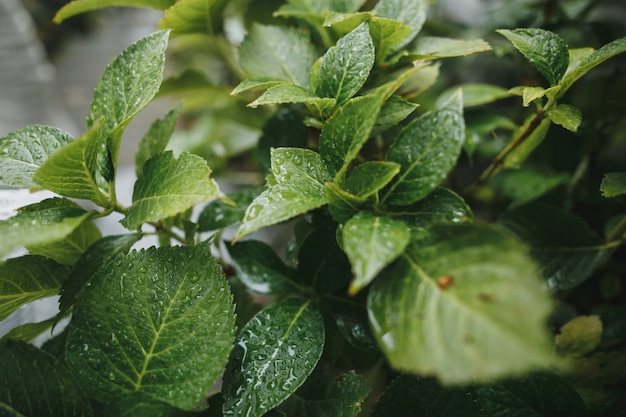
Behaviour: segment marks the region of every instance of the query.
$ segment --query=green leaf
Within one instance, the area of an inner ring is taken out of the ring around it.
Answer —
[[[369,212],[361,212],[348,221],[342,229],[343,247],[350,260],[354,277],[350,283],[349,294],[354,295],[367,285],[377,276],[380,271],[398,257],[404,250],[410,241],[410,230],[404,222],[383,216],[375,216]]]
[[[471,223],[473,220],[473,215],[470,208],[461,197],[452,191],[444,188],[437,188],[421,201],[407,206],[392,208],[387,214],[398,217],[411,226],[417,228],[427,228],[434,224],[450,224]]]
[[[145,162],[155,155],[164,151],[175,129],[178,118],[182,109],[182,102],[165,115],[163,119],[158,119],[153,122],[148,131],[139,144],[138,150],[135,156],[135,165],[136,175],[140,177]]]
[[[235,236],[235,240],[262,228],[279,223],[319,207],[326,204],[324,189],[324,183],[330,180],[330,176],[317,153],[311,150],[295,148],[272,148],[271,153],[271,172],[267,180],[267,188],[252,203],[247,209],[243,221]]]
[[[176,159],[172,151],[167,151],[156,155],[145,163],[142,174],[136,181],[133,193],[133,204],[128,209],[122,223],[127,228],[133,230],[140,228],[143,223],[157,221],[183,212],[197,204],[219,196],[219,189],[214,180],[210,178],[211,170],[204,159],[196,155],[184,152]]]
[[[579,316],[571,320],[561,327],[555,338],[555,345],[557,352],[561,355],[566,355],[572,357],[580,357],[589,353],[599,346],[602,341],[603,326],[600,317],[596,315]]]
[[[589,54],[588,50],[584,52],[583,57],[577,60],[576,64],[569,67],[561,83],[561,86],[557,98],[562,97],[569,88],[579,79],[592,69],[603,62],[613,57],[626,51],[626,37],[610,42],[599,49]]]
[[[529,245],[532,249],[531,253],[541,267],[541,271],[549,287],[555,290],[563,290],[575,287],[588,278],[602,262],[607,250],[597,236],[589,228],[581,218],[550,205],[541,203],[534,203],[507,211],[500,216],[499,223],[514,233]]]
[[[573,106],[565,104],[560,104],[555,108],[551,109],[547,114],[551,121],[573,132],[576,132],[582,121],[582,115],[579,109]]]
[[[331,108],[336,104],[336,100],[329,98],[321,98],[312,92],[295,84],[287,83],[282,83],[271,87],[255,100],[247,106],[256,107],[260,105],[292,103],[304,103],[318,106],[319,108],[323,110]]]
[[[612,173],[608,173],[604,175],[600,188],[603,197],[613,197],[624,194],[626,193],[626,172],[614,172]]]
[[[0,258],[15,249],[24,246],[35,246],[47,244],[61,240],[70,234],[92,215],[84,210],[67,200],[53,198],[42,202],[23,207],[17,215],[6,220],[0,221],[0,234],[2,238],[0,242]]]
[[[159,23],[158,29],[172,29],[172,36],[178,36],[197,33],[205,35],[211,35],[218,31],[223,20],[223,12],[228,3],[226,0],[179,0],[166,10],[165,14]]]
[[[234,329],[234,310],[228,285],[220,268],[212,257],[209,244],[202,244],[195,247],[159,247],[119,255],[105,268],[101,268],[81,292],[70,322],[66,354],[68,365],[89,395],[105,403],[113,400],[120,394],[138,391],[179,408],[189,410],[197,405],[222,372],[232,345]]]
[[[282,106],[268,119],[263,127],[261,136],[258,140],[256,156],[263,172],[267,173],[271,169],[270,152],[271,148],[286,147],[290,147],[307,148],[308,133],[308,129],[303,122],[304,118],[297,106]]]
[[[87,417],[92,416],[91,408],[80,387],[75,383],[70,374],[61,362],[26,343],[7,340],[0,342],[0,396],[0,414],[11,416],[64,417]]]
[[[338,104],[341,104],[356,94],[367,81],[375,59],[375,52],[373,42],[369,30],[369,26],[365,21],[354,30],[339,40],[336,45],[328,49],[322,58],[319,69],[319,84],[315,91],[319,96],[334,98]]]
[[[392,19],[396,20],[410,27],[412,31],[404,40],[396,45],[394,49],[398,49],[412,41],[421,30],[425,22],[427,13],[430,3],[428,0],[382,0],[377,2],[376,6],[373,10],[375,16]]]
[[[257,78],[246,79],[239,84],[231,91],[231,95],[236,95],[246,91],[257,89],[268,89],[277,85],[285,83],[288,83],[288,81],[281,81],[266,77],[261,77]]]
[[[375,94],[360,97],[350,100],[336,112],[328,121],[320,136],[320,154],[329,171],[335,174],[335,182],[341,182],[349,165],[357,156],[369,137],[376,120],[377,115],[383,104],[386,92],[382,90]]]
[[[44,256],[65,265],[74,265],[85,250],[93,243],[102,237],[101,233],[97,226],[91,221],[84,221],[68,235],[62,239],[58,241],[41,245],[32,245],[26,246],[30,254]]]
[[[151,8],[159,10],[164,10],[166,9],[176,2],[176,0],[75,0],[67,4],[66,4],[58,11],[54,17],[54,23],[59,24],[69,18],[85,12],[96,10],[108,7],[115,7],[119,6],[132,7],[142,7]]]
[[[350,371],[331,378],[326,376],[312,386],[302,387],[306,390],[300,390],[279,406],[279,410],[290,416],[323,417],[356,417],[361,410],[361,405],[370,390],[363,376]]]
[[[439,106],[449,100],[449,99],[457,90],[460,86],[463,92],[463,107],[466,108],[488,104],[501,99],[506,98],[511,96],[508,90],[498,86],[490,84],[478,83],[467,83],[447,89],[438,97],[437,102]]]
[[[45,126],[34,125],[12,132],[0,138],[0,185],[27,188],[39,188],[32,179],[35,172],[51,155],[73,140],[71,136],[56,128]]]
[[[368,319],[366,306],[357,298],[348,299],[344,298],[334,298],[332,302],[333,316],[338,330],[351,345],[360,349],[365,349],[373,352],[380,353],[378,346],[370,327]]]
[[[481,39],[473,39],[469,40],[463,39],[456,39],[441,37],[423,36],[418,39],[413,47],[409,49],[411,57],[417,59],[436,59],[465,56],[476,53],[489,51],[493,48],[485,41]]]
[[[162,80],[165,57],[165,51],[168,45],[169,31],[163,30],[152,34],[138,41],[126,49],[111,63],[106,68],[95,89],[87,118],[87,126],[91,127],[102,118],[103,122],[103,127],[109,136],[107,140],[107,157],[113,167],[116,167],[122,133],[130,121],[148,104],[158,91]],[[100,160],[101,165],[106,163]]]
[[[337,184],[333,182],[327,182],[325,185],[325,193],[329,211],[333,219],[339,223],[344,223],[357,213],[363,209],[365,209],[368,202],[368,198],[357,196],[347,191]]]
[[[262,191],[262,187],[251,187],[235,191],[226,195],[226,199],[231,203],[227,203],[221,200],[214,200],[206,205],[198,217],[198,223],[199,227],[198,231],[203,232],[221,229],[241,222],[244,218],[245,210]]]
[[[271,305],[260,312],[245,325],[238,337],[225,372],[222,391],[224,398],[223,412],[226,417],[232,415],[239,416],[260,417],[266,412],[280,404],[300,386],[314,369],[322,353],[324,342],[324,325],[322,316],[314,304],[293,299],[288,299]]]
[[[556,34],[546,30],[535,28],[508,30],[502,29],[496,31],[509,40],[518,51],[547,79],[551,86],[557,85],[564,76],[569,64],[569,54],[567,46],[564,40]]]
[[[535,200],[546,194],[559,186],[567,183],[571,177],[567,174],[550,174],[530,168],[522,168],[518,170],[506,170],[499,172],[496,176],[492,178],[491,183],[501,188],[502,194],[512,200],[509,209]]]
[[[543,367],[554,358],[544,322],[552,309],[552,303],[538,276],[538,272],[522,244],[498,230],[471,225],[435,226],[419,236],[407,249],[404,256],[381,274],[370,290],[368,300],[369,317],[375,335],[392,368],[422,375],[435,375],[444,383],[458,383],[479,381],[526,372],[534,368]]]
[[[404,120],[412,113],[414,112],[419,105],[403,99],[395,95],[391,95],[385,102],[379,113],[371,133],[371,137],[384,132],[397,125]]]
[[[28,323],[22,324],[13,328],[8,332],[4,335],[3,335],[1,339],[6,339],[17,340],[27,342],[31,342],[35,338],[40,335],[47,330],[51,330],[53,326],[55,321],[55,317],[38,322],[34,323]]]
[[[531,115],[527,119],[518,129],[512,132],[511,138],[514,140],[530,132],[521,143],[512,150],[505,158],[502,164],[503,168],[520,168],[533,151],[542,143],[546,136],[551,125],[551,121],[549,118],[537,119],[535,115]]]
[[[227,245],[228,252],[231,258],[232,265],[240,281],[244,283],[249,289],[257,293],[266,294],[278,294],[290,292],[294,290],[294,286],[292,281],[295,271],[287,266],[276,254],[270,246],[260,241],[242,241],[232,245]]]
[[[375,47],[377,62],[385,62],[385,58],[393,51],[395,46],[400,44],[406,39],[413,35],[413,29],[409,26],[397,20],[388,18],[379,17],[375,17],[369,20],[371,34]]]
[[[52,260],[37,255],[26,255],[21,257],[9,259],[0,264],[0,321],[3,320],[20,307],[34,300],[58,294],[59,288],[68,273],[68,268]]]
[[[199,413],[195,411],[185,411],[161,401],[152,398],[140,392],[133,392],[116,397],[115,401],[108,403],[101,414],[105,417],[186,417],[199,416]],[[206,414],[201,414],[203,416]]]
[[[462,108],[462,95],[460,89],[443,107],[425,114],[407,125],[398,135],[388,150],[384,160],[399,163],[402,168],[397,180],[391,185],[382,200],[394,205],[407,205],[419,201],[439,186],[454,165],[460,153],[465,137],[465,129]]]
[[[254,24],[249,30],[248,34],[239,49],[239,58],[241,67],[250,78],[262,78],[290,82],[304,88],[308,88],[308,77],[310,68],[317,59],[317,53],[305,33],[294,28]]]

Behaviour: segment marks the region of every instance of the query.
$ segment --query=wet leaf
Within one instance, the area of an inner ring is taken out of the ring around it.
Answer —
[[[582,121],[582,115],[579,109],[573,106],[565,104],[559,104],[557,107],[549,111],[547,115],[553,122],[573,132],[576,132]]]
[[[179,104],[165,115],[162,119],[158,119],[154,121],[147,132],[142,139],[139,145],[138,150],[135,156],[135,171],[137,176],[140,176],[145,162],[155,155],[164,151],[175,129],[178,118],[182,109],[182,104]]]
[[[391,209],[388,214],[401,219],[408,224],[414,227],[421,228],[427,228],[434,224],[439,224],[446,223],[450,224],[471,223],[473,220],[473,215],[471,209],[460,196],[450,190],[443,188],[438,188],[422,200],[409,206],[400,207]]]
[[[424,36],[419,38],[414,45],[408,52],[417,59],[434,59],[465,56],[472,54],[491,50],[490,44],[481,39],[456,39],[441,37]]]
[[[166,10],[164,15],[158,25],[159,29],[172,29],[172,36],[178,36],[191,34],[212,35],[219,31],[224,17],[223,12],[228,3],[226,0],[179,0]]]
[[[314,93],[306,89],[295,84],[287,83],[281,83],[271,87],[258,98],[248,105],[251,107],[256,107],[260,105],[294,103],[302,103],[319,106],[322,109],[327,109],[331,108],[335,105],[336,101],[330,98],[320,98]]]
[[[30,342],[37,337],[46,331],[50,332],[54,324],[55,318],[54,317],[35,323],[27,323],[14,327],[9,331],[0,338],[5,339],[17,340],[26,342]]]
[[[375,16],[392,19],[396,20],[408,26],[412,29],[411,33],[395,46],[395,50],[411,42],[421,30],[425,22],[428,9],[430,4],[428,0],[382,0],[377,2],[376,7],[372,10]]]
[[[219,200],[215,200],[207,204],[199,215],[198,219],[199,231],[203,232],[221,229],[241,222],[244,218],[245,210],[262,191],[263,189],[259,187],[251,187],[235,191],[226,195],[229,202]]]

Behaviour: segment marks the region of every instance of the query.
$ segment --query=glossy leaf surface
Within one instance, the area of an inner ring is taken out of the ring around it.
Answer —
[[[135,171],[137,176],[140,176],[145,162],[155,155],[164,151],[170,138],[174,132],[178,118],[183,106],[179,104],[165,115],[162,119],[158,119],[152,123],[149,129],[140,142],[135,158]]]
[[[262,188],[258,187],[250,187],[227,194],[228,203],[221,200],[215,200],[206,205],[198,217],[199,232],[216,230],[239,223],[243,220],[246,209],[258,195],[262,192]]]
[[[408,206],[394,208],[387,213],[392,216],[398,217],[413,227],[423,228],[427,228],[434,224],[445,223],[453,224],[470,223],[473,221],[473,215],[471,209],[460,196],[450,190],[443,188],[438,188],[422,200],[418,202]]]
[[[550,119],[553,122],[573,132],[576,132],[582,121],[582,115],[579,109],[573,106],[565,104],[559,104],[557,107],[549,111],[547,114]]]

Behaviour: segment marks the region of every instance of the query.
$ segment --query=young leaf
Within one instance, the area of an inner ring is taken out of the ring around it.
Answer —
[[[55,198],[21,208],[17,215],[6,220],[0,221],[0,234],[2,238],[0,242],[0,258],[21,246],[35,246],[47,244],[61,240],[70,234],[93,214],[86,211],[67,200]]]
[[[256,107],[260,105],[292,103],[303,103],[318,106],[322,111],[333,107],[336,103],[335,99],[327,98],[321,98],[312,92],[295,84],[287,83],[282,83],[271,87],[255,100],[247,106]]]
[[[339,40],[336,45],[327,50],[321,61],[319,69],[319,84],[315,91],[319,96],[334,98],[338,104],[341,104],[356,94],[366,82],[374,63],[375,57],[375,50],[369,30],[369,25],[365,22],[347,35]]]
[[[430,4],[428,0],[382,0],[377,2],[376,6],[373,10],[375,16],[392,19],[396,20],[408,26],[412,29],[411,33],[395,46],[396,50],[411,42],[421,30],[426,19],[428,8]]]
[[[22,324],[13,328],[8,332],[2,336],[3,340],[7,339],[16,340],[27,342],[31,342],[32,340],[46,331],[50,331],[54,325],[55,317],[53,317],[39,322]]]
[[[59,287],[68,274],[68,268],[52,260],[36,255],[27,255],[21,257],[9,259],[0,264],[0,321],[3,320],[20,307],[34,300],[58,294]]]
[[[56,14],[53,19],[56,24],[61,24],[64,20],[77,15],[83,13],[108,7],[118,6],[133,7],[142,7],[151,8],[159,10],[164,10],[166,9],[176,2],[176,0],[74,0],[64,5]]]
[[[237,339],[225,372],[222,391],[224,398],[223,412],[225,416],[240,416],[259,417],[285,400],[300,386],[314,369],[323,351],[324,339],[324,324],[322,316],[315,305],[294,299],[288,299],[271,305],[255,315],[241,331]]]
[[[70,322],[66,354],[68,365],[89,394],[100,401],[107,402],[126,392],[139,391],[179,408],[189,410],[197,405],[222,372],[232,345],[234,333],[234,311],[231,294],[223,274],[211,254],[209,245],[203,244],[193,247],[159,247],[119,255],[105,268],[101,268],[81,292]]]
[[[497,230],[472,225],[434,226],[414,240],[400,259],[380,275],[370,290],[368,300],[369,317],[375,335],[390,364],[396,369],[418,374],[436,376],[444,383],[472,382],[525,372],[546,364],[554,358],[545,326],[545,321],[552,308],[552,303],[524,246],[506,234]]]
[[[460,89],[443,107],[425,114],[407,125],[397,136],[387,152],[384,160],[401,164],[401,171],[396,181],[392,183],[382,200],[393,205],[407,205],[419,201],[439,186],[454,165],[460,153],[465,137],[465,129],[462,108],[462,95]]]
[[[552,123],[549,118],[537,119],[536,115],[531,115],[517,130],[513,131],[511,137],[515,139],[530,132],[521,143],[512,150],[505,158],[502,164],[503,168],[520,168],[533,151],[542,143],[546,136]],[[534,126],[535,122],[538,125]]]
[[[182,104],[179,104],[165,115],[163,119],[158,119],[152,123],[148,131],[139,144],[138,150],[135,156],[135,165],[136,175],[140,177],[145,162],[155,155],[164,151],[175,129],[178,118],[182,109]]]
[[[350,100],[336,112],[328,121],[320,136],[320,154],[329,171],[335,174],[335,182],[341,182],[349,165],[357,156],[363,146],[369,138],[377,116],[383,104],[385,97],[385,91],[383,90],[375,94],[360,97]]]
[[[612,173],[608,173],[604,175],[600,188],[603,197],[608,197],[606,198],[614,197],[619,195],[626,194],[626,172],[614,172]]]
[[[254,24],[239,49],[239,58],[241,67],[250,78],[261,78],[291,82],[304,88],[308,88],[308,75],[311,67],[317,58],[317,53],[304,32],[292,28]]]
[[[215,181],[210,178],[211,170],[204,159],[196,155],[184,152],[176,160],[172,151],[167,151],[156,155],[145,163],[142,174],[135,183],[132,206],[128,208],[125,219],[122,220],[122,224],[129,229],[134,230],[140,228],[143,223],[157,221],[183,212],[197,204],[219,196],[219,190]]]
[[[507,90],[501,87],[492,84],[476,83],[466,83],[445,90],[437,99],[437,106],[440,106],[447,101],[457,90],[460,86],[463,92],[463,107],[466,108],[488,104],[501,99],[506,98],[511,96],[511,93]]]
[[[172,36],[178,36],[190,34],[212,35],[218,31],[223,20],[223,12],[228,3],[226,0],[180,0],[167,9],[158,26],[159,29],[173,29]]]
[[[417,59],[425,60],[445,58],[465,56],[476,53],[488,51],[492,49],[488,43],[481,39],[474,39],[470,40],[462,39],[456,39],[441,37],[424,36],[419,38],[409,52],[412,58]]]
[[[413,29],[409,26],[397,20],[383,17],[373,17],[369,22],[371,35],[375,46],[376,56],[376,61],[381,63],[385,62],[385,58],[392,52],[395,46],[401,43],[410,36],[412,35]]]
[[[559,333],[555,336],[555,343],[556,351],[561,355],[566,355],[570,357],[580,357],[589,353],[599,346],[602,341],[603,326],[599,315],[591,315],[589,316],[579,316],[569,321],[559,329]]]
[[[398,257],[408,245],[410,237],[410,230],[404,222],[383,216],[375,216],[368,212],[361,212],[348,221],[342,229],[343,247],[350,260],[354,277],[350,284],[349,294],[354,295],[371,282],[381,270]]]
[[[557,85],[564,76],[569,64],[569,54],[567,46],[564,40],[556,34],[546,30],[535,28],[507,30],[502,29],[496,31],[510,41],[517,50],[547,79],[551,86]]]
[[[198,231],[203,232],[221,229],[242,222],[246,209],[252,202],[263,190],[261,187],[251,187],[235,191],[231,193],[227,194],[227,199],[235,204],[229,204],[221,200],[215,200],[206,205],[198,217]]]
[[[342,224],[346,222],[357,213],[366,208],[366,206],[369,200],[368,198],[355,195],[347,191],[337,184],[333,182],[327,182],[325,185],[325,191],[329,212],[334,220],[339,223]]]
[[[0,138],[0,185],[27,188],[39,188],[33,180],[33,176],[36,170],[54,153],[72,141],[72,137],[58,129],[52,127],[35,125],[18,130]]]
[[[599,239],[589,228],[582,219],[570,213],[549,205],[541,203],[534,203],[510,210],[502,214],[499,219],[499,223],[514,233],[528,244],[532,249],[531,253],[541,267],[541,271],[550,288],[557,290],[563,290],[574,287],[590,277],[603,260],[607,250]]]
[[[558,106],[550,110],[547,114],[551,121],[573,132],[577,132],[578,128],[582,121],[582,115],[579,109],[573,106],[565,104],[559,104]]]
[[[7,416],[68,417],[89,417],[93,415],[88,401],[83,395],[81,388],[75,383],[70,374],[60,361],[27,343],[7,340],[0,342],[0,396],[0,414]]]
[[[249,289],[257,293],[266,294],[275,294],[286,293],[294,290],[294,286],[292,280],[295,271],[283,263],[270,246],[260,241],[241,241],[234,245],[227,244],[227,248],[234,268],[240,281],[244,283]]]
[[[263,227],[276,224],[324,205],[326,201],[324,190],[324,183],[330,180],[330,176],[323,164],[319,155],[311,150],[295,148],[274,148],[271,152],[271,173],[268,177],[266,190],[259,195],[246,210],[245,217],[234,238],[238,239]]]
[[[168,43],[169,31],[163,30],[152,34],[138,41],[126,49],[111,63],[106,68],[95,89],[87,118],[87,124],[90,128],[102,118],[104,130],[108,133],[107,148],[108,152],[106,156],[114,168],[116,167],[122,133],[128,124],[150,101],[158,91],[162,80],[165,57],[165,52]]]

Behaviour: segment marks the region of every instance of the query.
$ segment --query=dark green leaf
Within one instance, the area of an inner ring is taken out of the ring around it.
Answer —
[[[412,31],[404,40],[396,45],[395,50],[411,42],[421,30],[426,19],[427,11],[430,4],[428,0],[382,0],[377,2],[376,6],[372,12],[377,16],[396,20],[410,27]]]
[[[350,260],[354,277],[350,283],[349,294],[354,295],[371,282],[381,270],[398,257],[408,245],[410,237],[410,230],[404,222],[383,216],[375,216],[369,212],[361,212],[349,220],[342,229],[343,243],[342,247]]]
[[[81,292],[72,316],[66,354],[69,366],[89,394],[100,401],[107,402],[124,393],[138,391],[182,409],[191,409],[200,401],[222,372],[233,342],[234,320],[232,297],[220,268],[212,257],[209,245],[204,244],[194,247],[160,247],[119,255],[105,267],[101,268]]]
[[[211,35],[217,32],[220,28],[224,17],[223,12],[228,3],[226,0],[179,0],[165,11],[165,15],[158,24],[159,29],[173,29],[172,36],[179,36],[189,34]]]
[[[135,156],[135,165],[136,175],[140,177],[145,162],[155,155],[164,151],[175,129],[178,118],[182,109],[182,104],[180,104],[165,115],[163,119],[158,119],[153,122],[148,131],[141,141],[137,152]]]
[[[371,137],[386,131],[390,128],[397,125],[415,111],[415,110],[419,105],[402,99],[396,95],[392,95],[383,105],[379,113],[371,133]]]
[[[528,371],[545,365],[554,359],[552,349],[545,326],[545,321],[552,308],[552,303],[524,246],[506,234],[494,229],[470,225],[434,226],[414,240],[400,259],[382,272],[369,291],[368,306],[371,325],[379,343],[393,368],[422,375],[435,375],[444,383],[474,382]]]
[[[454,95],[459,87],[463,90],[463,107],[465,108],[487,104],[511,96],[511,93],[507,90],[501,87],[492,84],[472,83],[467,83],[447,89],[441,94],[437,100],[437,104],[442,104],[449,100],[452,95]]]
[[[68,235],[61,240],[41,245],[28,245],[27,248],[31,254],[44,256],[65,265],[74,265],[85,250],[93,243],[102,237],[101,233],[97,226],[91,221],[84,221]]]
[[[54,261],[40,256],[27,255],[21,257],[9,259],[0,264],[0,321],[3,320],[20,307],[32,301],[57,294],[60,286],[68,273],[68,268]]]
[[[435,37],[425,36],[419,38],[414,45],[409,51],[412,56],[417,59],[434,59],[454,57],[465,56],[472,54],[491,50],[490,44],[481,39],[474,39],[470,40],[462,39],[454,39],[442,37]]]
[[[57,13],[54,18],[54,22],[58,24],[69,18],[79,14],[108,7],[118,6],[135,7],[144,7],[162,10],[166,9],[176,2],[176,0],[75,0],[63,6]]]
[[[241,222],[244,218],[245,210],[262,191],[262,187],[251,187],[235,191],[226,195],[229,203],[219,200],[215,200],[206,205],[200,214],[198,219],[199,231],[203,232],[221,229]]]
[[[196,155],[184,152],[176,159],[172,151],[167,151],[156,155],[147,161],[143,168],[142,174],[135,183],[133,194],[133,204],[128,209],[122,224],[132,230],[140,228],[143,223],[157,221],[183,212],[197,204],[219,196],[219,189],[214,180],[210,178],[211,170],[204,159]]]
[[[374,47],[367,23],[363,23],[347,35],[339,40],[336,45],[327,50],[322,59],[319,70],[319,85],[315,91],[319,96],[334,98],[338,104],[341,104],[356,94],[365,83],[373,66],[375,58]]]
[[[261,136],[258,141],[257,148],[257,158],[261,167],[264,172],[268,172],[271,166],[270,159],[270,148],[291,147],[307,148],[308,129],[304,124],[302,115],[295,106],[283,106],[269,118],[263,127]]]
[[[325,185],[325,192],[329,211],[334,220],[340,223],[344,223],[361,210],[366,208],[369,200],[368,198],[355,195],[345,190],[337,184],[333,182],[327,182]]]
[[[71,136],[56,128],[45,126],[30,126],[10,133],[0,139],[0,185],[27,188],[38,188],[33,179],[34,173],[51,155],[73,140]]]
[[[379,352],[378,346],[370,327],[367,314],[367,310],[364,304],[358,301],[354,298],[347,299],[339,298],[334,298],[332,302],[333,316],[338,330],[350,344],[360,349],[366,349],[370,351]]]
[[[270,246],[260,241],[241,241],[234,245],[228,244],[227,247],[233,266],[239,279],[252,291],[263,294],[278,294],[293,291],[294,287],[292,282],[292,278],[295,271],[287,266],[276,254]]]
[[[53,326],[55,321],[55,317],[35,323],[28,323],[22,324],[13,328],[8,332],[2,336],[2,339],[6,339],[17,340],[27,342],[31,342],[35,338],[40,335],[47,330],[51,330]]]
[[[238,337],[225,373],[222,392],[225,400],[223,408],[224,415],[259,417],[285,400],[302,384],[315,367],[322,353],[324,342],[324,325],[322,316],[314,304],[293,299],[289,299],[271,305],[260,312],[244,327]]]
[[[317,208],[325,204],[324,183],[331,179],[323,164],[319,155],[311,150],[294,148],[276,148],[271,151],[272,168],[267,180],[267,188],[253,202],[247,209],[244,220],[236,234],[235,239],[242,237],[264,227],[278,223]]]
[[[533,169],[521,169],[517,170],[506,170],[499,173],[493,178],[492,183],[501,187],[503,194],[511,199],[511,208],[537,199],[555,188],[568,182],[570,176],[566,174],[549,174]]]
[[[573,106],[565,104],[560,104],[556,107],[548,111],[547,115],[551,121],[573,132],[576,132],[582,121],[582,115],[579,109]]]
[[[600,188],[603,197],[613,197],[624,194],[626,193],[626,172],[615,172],[613,173],[608,173],[604,175]]]
[[[62,363],[31,345],[21,342],[8,340],[0,342],[0,398],[0,414],[10,416],[15,415],[45,417],[88,417],[93,415],[89,403],[83,396],[81,390]]]
[[[152,398],[140,392],[135,392],[124,394],[118,397],[113,401],[107,404],[103,412],[103,417],[184,417],[199,416],[198,412],[182,410],[166,403]]]
[[[389,149],[385,157],[386,161],[399,163],[402,167],[398,178],[390,187],[382,200],[394,205],[408,205],[420,200],[437,188],[445,178],[456,162],[461,150],[465,137],[465,129],[462,110],[462,95],[460,89],[443,107],[425,114],[407,125],[398,135]]]
[[[443,188],[438,188],[422,200],[409,206],[394,208],[387,214],[397,216],[410,225],[414,227],[423,228],[427,228],[434,224],[449,223],[449,224],[470,223],[473,221],[473,215],[471,209],[460,196],[450,190]]]
[[[550,288],[557,290],[562,290],[574,287],[590,277],[595,270],[601,263],[608,249],[603,246],[599,239],[579,217],[550,205],[541,203],[535,203],[520,207],[504,212],[499,221],[502,225],[513,232],[528,244],[532,249],[531,253],[540,265],[542,273]]]
[[[547,79],[551,86],[557,85],[561,80],[565,74],[569,64],[569,57],[568,48],[564,40],[554,33],[543,29],[533,28],[524,29],[506,30],[502,29],[496,31],[508,39],[519,52]]]

